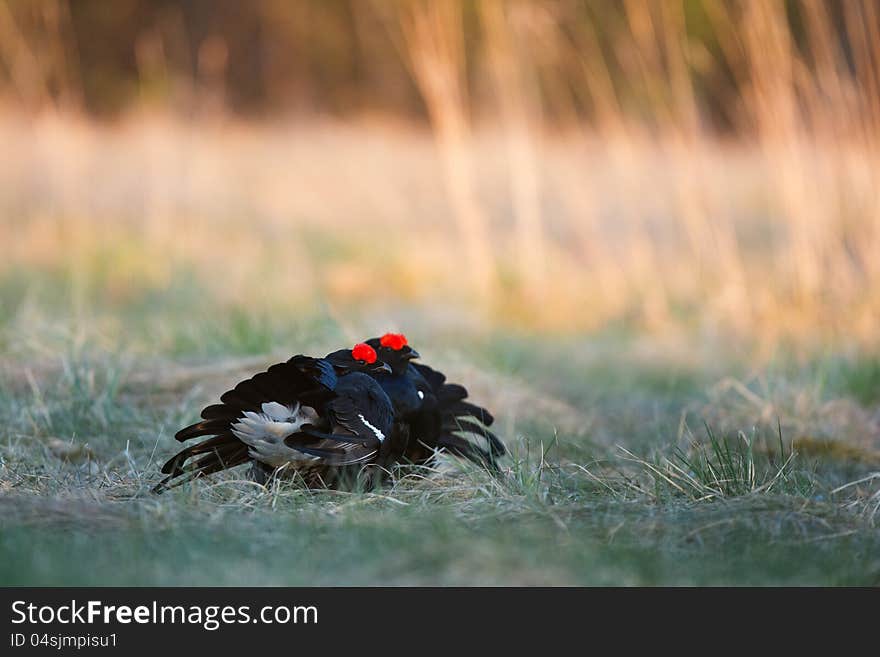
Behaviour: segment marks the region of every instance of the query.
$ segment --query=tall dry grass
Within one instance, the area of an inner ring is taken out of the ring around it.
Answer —
[[[784,339],[821,343],[831,339],[875,346],[880,335],[880,38],[874,2],[844,4],[839,31],[822,2],[803,3],[804,29],[796,33],[781,3],[705,1],[721,50],[714,55],[688,38],[683,4],[625,2],[624,23],[609,49],[587,26],[570,30],[567,3],[486,2],[475,5],[485,44],[478,61],[469,61],[460,4],[415,2],[377,8],[427,107],[432,132],[390,120],[242,122],[222,115],[193,120],[155,112],[135,112],[119,123],[104,126],[63,110],[24,115],[8,105],[0,124],[0,184],[2,272],[39,267],[88,270],[99,257],[112,294],[125,295],[141,286],[171,285],[175,271],[189,271],[220,297],[269,306],[323,300],[342,306],[388,299],[454,305],[492,321],[564,330],[596,329],[625,323],[654,331],[692,330],[745,336],[769,347]],[[724,132],[709,124],[696,86],[707,76],[722,73],[736,80],[722,104],[731,126]]]

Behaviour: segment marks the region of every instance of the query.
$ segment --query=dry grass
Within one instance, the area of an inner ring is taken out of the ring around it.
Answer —
[[[797,30],[782,8],[763,2],[707,0],[700,6],[721,50],[712,54],[689,37],[683,8],[675,3],[625,3],[621,29],[609,30],[604,47],[583,21],[574,33],[566,27],[566,3],[484,2],[475,7],[486,52],[467,47],[461,4],[419,2],[372,7],[423,97],[433,132],[387,120],[240,122],[213,112],[188,121],[160,111],[134,111],[116,125],[96,125],[43,98],[38,114],[17,113],[12,102],[0,116],[0,137],[6,146],[0,160],[0,237],[7,246],[1,274],[29,266],[60,270],[77,285],[91,276],[103,277],[106,295],[123,297],[138,288],[161,288],[180,270],[206,281],[218,296],[266,308],[303,302],[343,307],[386,300],[456,302],[482,322],[575,332],[625,324],[658,333],[688,329],[716,336],[740,336],[768,352],[781,341],[824,346],[829,340],[876,347],[880,314],[880,99],[880,49],[870,30],[873,3],[846,3],[835,29],[828,5],[804,2]],[[24,99],[50,87],[53,58],[39,60],[11,15],[4,14],[4,29],[13,36],[3,56],[17,74],[9,88]],[[709,124],[702,102],[723,104],[727,133]],[[696,88],[726,76],[732,81],[722,97],[706,99]],[[587,121],[574,109],[589,106]]]
[[[874,155],[869,150],[836,146],[802,151],[797,167],[804,213],[789,218],[777,179],[781,164],[756,147],[703,140],[684,154],[666,143],[577,136],[543,137],[536,155],[541,185],[542,245],[547,277],[536,297],[530,274],[519,270],[517,214],[511,206],[505,134],[481,131],[467,145],[475,167],[472,184],[488,225],[479,247],[495,278],[488,299],[469,266],[469,240],[451,218],[458,215],[443,186],[443,165],[429,136],[417,131],[374,125],[294,124],[286,125],[190,124],[161,117],[137,117],[119,126],[103,127],[57,115],[28,119],[6,113],[0,125],[5,150],[0,165],[1,240],[7,246],[1,274],[34,268],[69,276],[74,293],[94,278],[111,299],[165,286],[177,272],[190,272],[221,298],[266,309],[321,302],[340,307],[393,300],[430,301],[474,309],[482,320],[575,332],[623,322],[656,332],[691,328],[714,336],[734,334],[770,345],[792,337],[815,345],[834,339],[876,345],[880,304],[872,247],[876,181]],[[818,273],[809,290],[800,285],[796,263],[805,257],[801,221],[809,224],[817,250],[808,258]],[[681,204],[697,202],[704,210],[700,231],[724,231],[732,240],[694,239],[692,220]],[[866,175],[825,177],[844,157]],[[679,184],[692,187],[691,196],[681,196]]]
[[[8,351],[9,366],[0,370],[0,555],[0,581],[6,584],[54,585],[165,584],[281,585],[438,584],[476,585],[667,584],[877,584],[877,461],[844,431],[824,443],[790,442],[791,418],[783,417],[784,443],[763,423],[740,434],[675,433],[684,412],[697,424],[696,408],[705,395],[700,378],[676,381],[658,360],[593,342],[596,354],[571,360],[571,345],[497,339],[490,349],[427,341],[424,356],[467,386],[499,416],[496,427],[511,449],[500,477],[449,462],[436,470],[398,471],[385,488],[371,492],[307,491],[288,484],[256,485],[240,468],[160,496],[149,493],[161,461],[178,448],[171,435],[230,382],[273,358],[227,359],[186,367],[180,358],[154,349],[133,360],[118,357],[132,347],[130,334],[109,352],[69,344],[71,355],[49,343],[43,349],[57,359],[56,369],[41,368],[30,358]],[[718,399],[711,410],[728,425],[753,420],[730,400]],[[811,374],[785,380],[791,389],[809,389]],[[815,398],[815,415],[839,394],[832,390]],[[289,327],[276,342],[318,350],[292,338]],[[82,562],[101,562],[104,569],[82,569]]]

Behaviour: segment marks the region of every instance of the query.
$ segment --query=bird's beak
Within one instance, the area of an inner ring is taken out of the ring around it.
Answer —
[[[376,372],[390,374],[392,373],[392,369],[386,362],[382,362],[380,366],[376,367],[374,371]]]
[[[405,356],[406,360],[409,360],[416,359],[420,358],[420,354],[414,349],[411,349],[409,353]]]

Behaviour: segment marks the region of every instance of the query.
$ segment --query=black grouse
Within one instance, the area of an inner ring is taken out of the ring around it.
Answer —
[[[445,375],[425,365],[411,362],[420,355],[408,345],[406,337],[402,334],[388,333],[378,338],[370,338],[365,342],[377,351],[379,358],[390,366],[391,373],[372,373],[395,406],[395,419],[392,443],[389,449],[394,459],[420,465],[430,463],[437,451],[441,450],[497,471],[497,458],[506,454],[506,448],[496,435],[487,428],[495,419],[486,409],[466,401],[468,391],[459,384],[447,383]],[[487,447],[473,441],[472,437],[483,438]]]
[[[276,470],[297,478],[310,487],[331,487],[359,479],[365,465],[384,462],[389,449],[394,414],[390,399],[371,375],[391,370],[369,345],[361,343],[352,349],[334,352],[320,359],[299,355],[241,382],[221,396],[221,403],[206,407],[201,414],[202,420],[178,432],[175,437],[180,442],[205,435],[209,438],[182,450],[163,466],[162,472],[168,476],[153,489],[157,493],[192,479],[251,462],[259,479]]]

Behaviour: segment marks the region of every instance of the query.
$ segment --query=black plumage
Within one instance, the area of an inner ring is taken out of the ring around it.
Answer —
[[[439,449],[497,471],[497,459],[506,454],[506,448],[499,438],[488,429],[495,419],[489,411],[466,400],[468,392],[462,385],[447,382],[444,374],[425,365],[411,362],[420,355],[408,345],[404,336],[397,334],[387,334],[379,338],[370,338],[365,342],[377,350],[378,357],[390,366],[392,372],[374,374],[395,407],[394,432],[391,449],[396,460],[422,465],[429,463]],[[486,447],[473,440],[485,439]]]
[[[299,355],[241,382],[221,396],[221,403],[208,406],[201,412],[202,420],[179,431],[175,437],[180,442],[205,436],[209,438],[185,448],[164,464],[162,471],[166,476],[153,490],[159,492],[193,479],[250,462],[270,472],[284,467],[311,486],[342,482],[341,470],[378,460],[383,453],[384,438],[391,433],[393,410],[390,400],[375,380],[366,374],[389,370],[388,366],[376,359],[375,351],[365,345],[356,345],[355,350],[340,350],[320,359]]]

